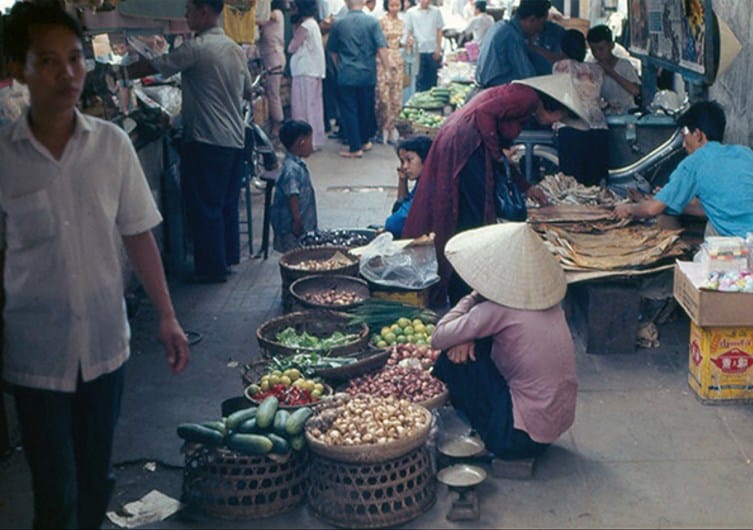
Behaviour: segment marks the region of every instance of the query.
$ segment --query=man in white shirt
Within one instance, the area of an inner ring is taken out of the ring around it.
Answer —
[[[470,20],[463,32],[472,34],[472,42],[480,44],[489,28],[494,24],[494,18],[486,12],[487,6],[486,0],[476,0],[474,3],[474,15]]]
[[[419,0],[419,4],[410,8],[406,13],[404,34],[402,41],[409,49],[415,42],[418,46],[419,58],[419,70],[416,82],[416,91],[426,91],[437,84],[437,72],[441,64],[442,52],[442,31],[444,23],[441,11],[437,7],[430,5],[430,0]]]
[[[110,458],[124,381],[124,364],[129,356],[129,331],[123,296],[121,244],[156,309],[159,320],[159,337],[166,347],[168,362],[174,372],[181,372],[188,361],[188,341],[177,320],[167,288],[160,257],[151,230],[162,221],[129,137],[114,124],[80,114],[75,108],[84,86],[85,70],[82,33],[77,21],[54,3],[17,2],[8,17],[3,38],[12,77],[29,88],[31,105],[21,118],[0,131],[0,274],[4,295],[3,378],[15,396],[25,455],[31,472],[34,497],[34,528],[100,528],[114,484]]]

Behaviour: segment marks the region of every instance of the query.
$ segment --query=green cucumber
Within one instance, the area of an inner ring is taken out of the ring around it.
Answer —
[[[227,446],[231,449],[240,453],[248,455],[267,455],[272,449],[274,444],[267,436],[252,434],[234,434],[228,437]]]
[[[306,443],[305,436],[303,434],[289,438],[289,443],[292,449],[296,451],[300,451],[305,447]]]
[[[273,423],[278,406],[278,399],[273,396],[268,396],[259,406],[256,413],[257,425],[259,429],[268,429]]]
[[[281,436],[271,433],[269,433],[265,436],[272,442],[273,446],[271,452],[278,454],[285,454],[290,451],[291,447],[287,440]]]
[[[290,415],[290,412],[281,409],[276,412],[273,424],[273,431],[277,434],[281,436],[286,436],[286,424],[288,419]]]
[[[256,418],[252,418],[247,420],[242,423],[237,427],[236,432],[245,434],[249,434],[254,433],[258,431],[257,422]]]
[[[228,432],[233,431],[243,422],[256,416],[257,414],[257,407],[249,407],[251,408],[242,409],[235,412],[229,415],[226,420],[226,425]]]
[[[192,442],[200,443],[211,446],[215,446],[222,445],[224,441],[224,436],[218,430],[194,423],[184,423],[178,426],[177,431],[178,436],[187,441]]]
[[[300,435],[303,431],[306,420],[313,415],[313,410],[308,407],[302,407],[291,414],[287,421],[285,430],[288,435]]]
[[[224,421],[218,420],[220,421],[206,421],[199,424],[202,426],[207,427],[215,430],[221,433],[223,436],[227,434],[227,427]]]

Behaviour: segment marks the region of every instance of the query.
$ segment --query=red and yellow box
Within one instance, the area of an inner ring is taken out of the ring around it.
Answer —
[[[747,401],[753,402],[753,327],[702,327],[691,321],[690,337],[689,374],[688,379],[689,385],[703,402]]]

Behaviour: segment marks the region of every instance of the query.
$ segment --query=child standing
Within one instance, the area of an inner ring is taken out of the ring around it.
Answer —
[[[302,159],[308,157],[313,151],[313,129],[306,121],[288,120],[283,123],[280,129],[280,140],[287,151],[275,189],[271,213],[271,220],[274,231],[273,249],[283,253],[299,246],[298,239],[304,232],[317,230],[317,218],[315,194],[308,169]]]
[[[400,162],[398,169],[398,197],[393,207],[393,212],[385,222],[385,230],[391,232],[395,238],[400,238],[423,167],[424,162],[431,147],[432,141],[428,136],[421,135],[401,140],[396,149]],[[408,181],[414,181],[415,185],[409,191],[408,186]]]

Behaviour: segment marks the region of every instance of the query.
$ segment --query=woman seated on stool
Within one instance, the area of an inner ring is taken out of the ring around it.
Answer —
[[[443,350],[434,368],[434,375],[447,384],[453,406],[468,418],[491,452],[498,458],[511,460],[537,457],[573,424],[577,389],[574,344],[560,303],[566,293],[566,281],[562,267],[526,223],[503,223],[466,231],[455,236],[446,244],[445,255],[456,272],[474,290],[458,302],[438,323],[431,337],[432,347]]]
[[[411,204],[426,157],[430,149],[432,141],[428,136],[418,135],[400,141],[396,148],[400,163],[398,170],[398,196],[392,210],[392,214],[385,220],[385,230],[391,232],[395,238],[400,238]],[[412,189],[408,189],[408,181],[415,181]]]

